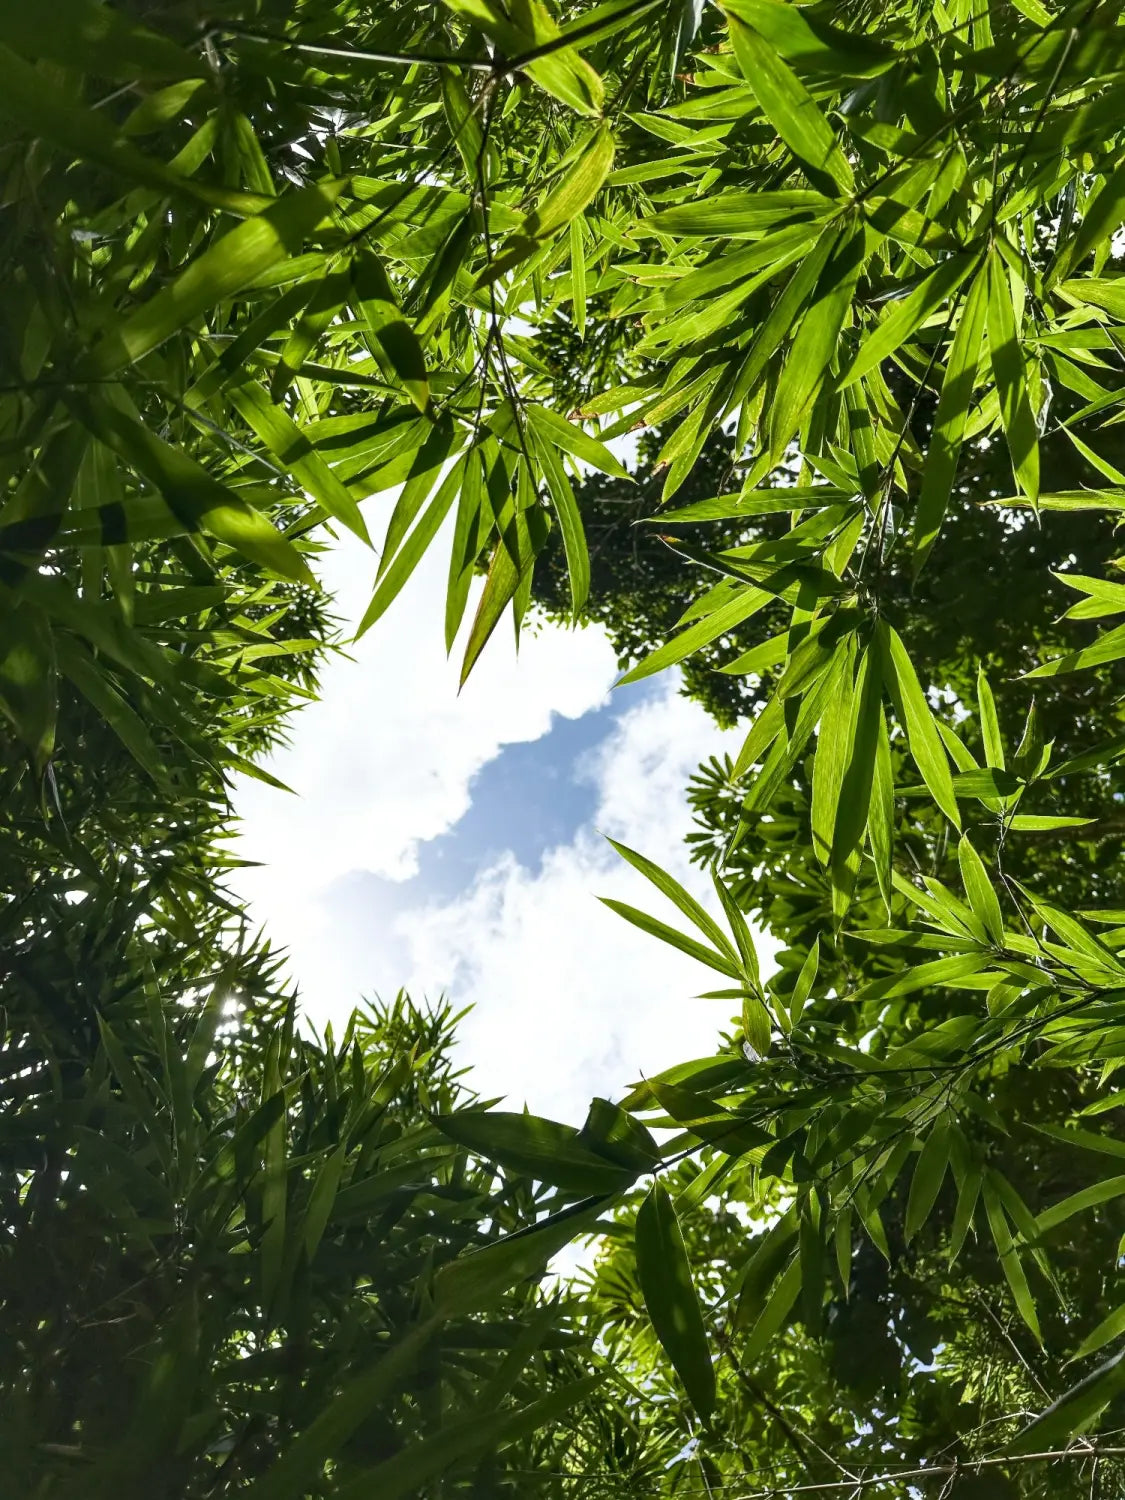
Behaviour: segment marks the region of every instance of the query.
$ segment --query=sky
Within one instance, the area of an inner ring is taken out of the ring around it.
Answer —
[[[614,656],[602,629],[542,626],[515,647],[509,621],[502,622],[461,694],[457,692],[458,651],[447,660],[441,636],[449,537],[440,535],[402,595],[371,631],[325,667],[319,701],[299,709],[288,745],[267,763],[293,796],[250,779],[239,782],[237,855],[259,864],[238,874],[236,886],[275,944],[284,947],[305,1015],[319,1028],[329,1019],[337,1031],[359,999],[408,989],[417,1000],[447,995],[457,1008],[473,1007],[459,1027],[460,1064],[472,1064],[471,1084],[483,1097],[580,1125],[592,1096],[620,1097],[635,1080],[686,1058],[711,1054],[732,1006],[693,998],[718,982],[703,966],[630,926],[596,899],[609,895],[676,921],[679,915],[605,841],[611,834],[668,868],[714,910],[706,877],[689,865],[682,840],[691,823],[683,788],[701,759],[733,746],[698,707],[680,695],[674,673],[615,690]],[[373,585],[375,557],[349,537],[324,556],[320,570],[342,620],[359,620]]]

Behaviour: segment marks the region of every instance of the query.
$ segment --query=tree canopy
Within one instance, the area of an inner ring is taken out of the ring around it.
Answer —
[[[24,1494],[282,1497],[523,1493],[1085,1495],[1120,1489],[1125,1391],[1121,1153],[1125,901],[1119,888],[1122,624],[1115,528],[1125,504],[1122,419],[1125,21],[1116,0],[818,0],[562,0],[219,1],[59,0],[48,9],[2,0],[0,123],[0,708],[3,720],[3,1455]],[[444,629],[468,676],[501,619],[532,608],[605,621],[633,681],[675,667],[723,722],[748,721],[739,755],[700,768],[692,848],[716,892],[707,908],[636,850],[619,850],[677,910],[676,924],[615,902],[622,917],[700,960],[736,1016],[715,1051],[594,1104],[582,1129],[486,1106],[449,1073],[450,1014],[399,1002],[357,1016],[341,1040],[302,1031],[276,955],[225,890],[231,779],[283,735],[334,636],[316,558],[341,527],[379,543],[362,630],[377,627],[438,537],[450,550]],[[586,1284],[557,1293],[541,1278],[553,1254],[590,1234],[601,1245]],[[777,974],[760,972],[752,923],[783,944]],[[609,445],[641,431],[633,473]]]

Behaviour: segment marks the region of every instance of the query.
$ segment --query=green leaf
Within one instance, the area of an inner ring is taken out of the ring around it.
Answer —
[[[660,1150],[647,1128],[615,1103],[596,1097],[591,1103],[586,1120],[577,1138],[580,1143],[604,1158],[634,1172],[649,1171],[660,1159]]]
[[[446,652],[450,652],[462,621],[472,579],[474,565],[484,545],[487,523],[482,507],[482,474],[480,449],[473,447],[465,455],[448,573],[444,632]]]
[[[198,182],[133,147],[111,123],[107,114],[73,104],[71,94],[53,82],[42,69],[35,68],[0,40],[0,70],[5,82],[0,94],[0,117],[6,117],[19,131],[34,134],[75,159],[91,162],[137,183],[196,199],[202,203],[241,214],[255,213],[266,205],[260,196]]]
[[[462,688],[504,611],[515,597],[523,576],[531,566],[522,570],[517,567],[508,549],[501,540],[495,546],[483,589],[467,642],[460,675],[460,684]]]
[[[901,638],[894,629],[881,622],[879,628],[883,645],[883,657],[888,673],[888,683],[896,710],[905,728],[911,754],[935,802],[956,827],[960,829],[960,819],[949,764],[941,738],[936,729],[930,707]]]
[[[820,941],[818,933],[811,948],[806,956],[793,989],[790,1004],[790,1014],[794,1027],[799,1021],[815,982],[819,963]]]
[[[738,1302],[734,1323],[739,1330],[757,1321],[766,1306],[770,1291],[791,1255],[799,1230],[796,1208],[790,1205],[770,1226],[756,1243],[756,1247],[740,1274],[737,1285]]]
[[[603,121],[592,134],[575,162],[559,183],[524,220],[521,233],[535,240],[540,240],[552,235],[568,225],[588,207],[611,170],[614,157],[614,141],[608,124]]]
[[[982,666],[979,666],[977,678],[977,693],[979,714],[987,764],[992,768],[1005,769],[1005,752],[995,702],[991,688]]]
[[[1023,352],[1017,333],[1009,272],[1000,254],[994,251],[988,262],[988,297],[987,330],[993,372],[1000,401],[1001,415],[1017,482],[1034,505],[1039,493],[1039,455],[1037,422],[1030,405]]]
[[[599,1214],[613,1203],[614,1199],[599,1197],[580,1200],[523,1229],[507,1234],[482,1248],[463,1255],[441,1267],[434,1277],[434,1300],[439,1315],[446,1318],[488,1309],[505,1290],[541,1274],[553,1255],[591,1229]]]
[[[1125,1142],[1110,1136],[1097,1134],[1096,1132],[1063,1127],[1051,1124],[1043,1124],[1032,1127],[1040,1132],[1067,1145],[1125,1158]]]
[[[91,72],[108,79],[206,79],[209,73],[202,58],[171,40],[128,19],[127,15],[92,0],[55,0],[48,13],[38,7],[7,3],[0,7],[0,40],[27,56],[46,59]]]
[[[875,77],[887,71],[899,59],[896,50],[858,30],[846,31],[781,0],[723,0],[723,9],[740,17],[764,36],[780,55],[802,68],[826,73],[833,77],[860,78]]]
[[[869,833],[872,857],[881,894],[888,913],[892,910],[892,878],[895,816],[893,771],[891,759],[889,737],[885,714],[880,707],[869,817]]]
[[[695,925],[713,945],[733,963],[738,963],[739,954],[719,925],[679,882],[649,859],[607,835],[608,841],[620,856],[643,875]]]
[[[892,303],[875,329],[865,338],[852,362],[837,381],[837,390],[853,383],[895,353],[956,291],[977,264],[977,254],[965,251],[939,263],[929,275],[906,297]]]
[[[692,1135],[734,1158],[747,1157],[760,1162],[767,1148],[776,1145],[775,1138],[760,1127],[720,1105],[713,1100],[682,1086],[651,1078],[644,1086],[648,1095],[665,1111],[669,1118],[686,1127]]]
[[[1071,1437],[1089,1429],[1113,1399],[1125,1389],[1125,1350],[1095,1368],[1092,1373],[1060,1397],[1019,1434],[1009,1451],[1014,1455],[1052,1451],[1064,1447]]]
[[[995,890],[983,862],[966,835],[962,836],[958,849],[958,858],[962,879],[970,907],[983,924],[992,942],[998,946],[1003,946],[1004,940],[1003,916]]]
[[[764,1356],[777,1334],[781,1331],[801,1291],[801,1257],[794,1255],[772,1289],[740,1353],[741,1357],[749,1366]]]
[[[1043,1343],[1034,1302],[999,1195],[993,1184],[991,1174],[986,1171],[983,1181],[983,1195],[987,1217],[1000,1262],[1020,1315],[1039,1343]]]
[[[630,481],[632,476],[605,444],[585,431],[582,427],[569,421],[550,407],[542,405],[531,405],[527,413],[528,421],[537,432],[544,444],[550,444],[608,475]]]
[[[828,865],[832,855],[835,829],[840,809],[841,790],[852,744],[853,709],[855,693],[855,637],[848,635],[836,645],[835,652],[843,661],[837,689],[829,698],[819,729],[812,776],[811,823],[814,852],[822,865]]]
[[[270,398],[280,404],[296,377],[309,366],[309,357],[342,311],[351,287],[351,278],[348,273],[337,271],[323,275],[311,288],[311,295],[306,295],[296,322],[288,334],[270,382]],[[284,303],[288,294],[284,294],[273,307],[280,313],[279,303]],[[230,360],[229,347],[219,361]],[[251,338],[248,328],[241,337]],[[287,320],[282,318],[279,327]]]
[[[288,1200],[288,1173],[285,1115],[283,1111],[265,1135],[262,1164],[261,1209],[263,1228],[260,1250],[261,1293],[263,1304],[268,1313],[273,1313],[282,1283]],[[280,1091],[280,1057],[283,1039],[276,1034],[268,1040],[263,1072],[262,1103],[266,1102]],[[178,1128],[182,1136],[184,1126],[182,1119],[177,1119]]]
[[[103,1016],[99,1014],[97,1018],[101,1043],[123,1093],[144,1129],[159,1157],[165,1172],[171,1174],[173,1167],[171,1144],[168,1131],[162,1124],[150,1092],[129,1051]]]
[[[584,149],[556,187],[527,215],[520,230],[509,238],[477,278],[478,287],[486,286],[535,253],[540,245],[576,220],[583,214],[602,187],[612,167],[615,146],[608,124],[603,122],[594,132]]]
[[[335,1490],[336,1500],[365,1500],[373,1494],[389,1500],[417,1495],[425,1482],[445,1471],[458,1460],[491,1450],[500,1451],[541,1428],[550,1428],[574,1406],[592,1395],[606,1380],[603,1373],[593,1373],[559,1388],[519,1408],[490,1412],[485,1409],[463,1418],[444,1423],[422,1441],[409,1444],[382,1463],[342,1482]]]
[[[990,767],[958,773],[953,777],[953,784],[957,794],[983,799],[1000,799],[1010,797],[1020,790],[1022,785],[1020,778],[1013,773]]]
[[[950,1154],[950,1133],[948,1125],[940,1123],[932,1128],[923,1145],[913,1175],[906,1210],[905,1233],[908,1243],[916,1235],[927,1219],[940,1191],[949,1164]]]
[[[823,218],[834,208],[833,199],[809,189],[790,189],[781,191],[735,190],[664,208],[646,221],[644,227],[662,233],[724,237],[756,237],[796,218],[806,216]]]
[[[701,1309],[674,1206],[662,1185],[656,1182],[637,1213],[635,1243],[638,1280],[654,1330],[686,1390],[694,1408],[702,1420],[707,1423],[715,1404],[716,1384]]]
[[[439,69],[439,82],[443,104],[451,135],[469,180],[475,183],[481,170],[485,144],[479,108],[475,107],[459,73],[450,66]]]
[[[97,711],[156,785],[167,792],[171,790],[167,777],[165,761],[142,718],[137,714],[99,666],[77,643],[64,638],[59,641],[59,662],[65,675]]]
[[[831,192],[833,186],[843,194],[852,195],[855,186],[853,172],[835,136],[816,103],[788,66],[761,35],[728,10],[727,20],[736,59],[743,75],[752,88],[762,109],[786,145],[805,166],[814,187]]]
[[[1073,240],[1063,247],[1054,274],[1065,276],[1071,267],[1078,266],[1125,222],[1125,162],[1120,162],[1105,180],[1096,194],[1086,202],[1081,223]],[[1077,289],[1084,285],[1083,280],[1071,284]]]
[[[747,585],[732,599],[687,628],[658,648],[636,666],[622,676],[618,685],[641,680],[681,661],[703,646],[729,632],[769,604],[774,596],[770,592]]]
[[[772,1022],[769,1010],[758,994],[744,993],[742,998],[741,1017],[746,1045],[758,1060],[764,1058],[770,1053],[772,1038]]]
[[[982,1171],[974,1163],[964,1171],[958,1186],[958,1197],[950,1239],[949,1259],[951,1264],[960,1252],[972,1223],[983,1180]]]
[[[302,1244],[306,1258],[311,1262],[315,1256],[333,1210],[346,1157],[346,1145],[341,1144],[328,1155],[316,1177],[305,1211],[301,1232]]]
[[[1125,1176],[1117,1176],[1091,1185],[1069,1196],[1037,1216],[1036,1224],[1039,1233],[1045,1233],[1079,1213],[1125,1194]]]
[[[368,532],[357,503],[348,489],[314,448],[311,442],[283,408],[272,403],[264,389],[252,379],[228,383],[227,392],[231,400],[260,440],[308,493],[330,515],[341,521],[362,540],[369,543]]]
[[[463,457],[449,470],[436,495],[391,560],[379,580],[371,600],[356,630],[357,639],[382,616],[407,582],[439,530],[455,498],[462,490],[468,459]]]
[[[222,235],[177,277],[104,338],[83,363],[82,372],[88,379],[103,379],[134,363],[206,312],[250,286],[261,273],[301,249],[305,240],[331,212],[344,184],[331,182],[291,191],[265,209]]]
[[[589,115],[600,114],[604,100],[604,87],[599,76],[572,46],[560,46],[564,36],[539,0],[523,0],[516,12],[520,24],[514,24],[494,0],[443,0],[448,8],[470,20],[497,44],[514,66],[520,67],[546,92],[576,111]]]
[[[846,752],[846,766],[840,789],[839,801],[832,833],[831,857],[833,868],[837,872],[861,841],[868,822],[879,751],[879,736],[883,725],[882,694],[883,689],[881,652],[877,643],[864,649],[859,659]]]
[[[770,401],[770,466],[778,464],[811,405],[838,350],[840,335],[850,311],[856,283],[862,265],[863,235],[857,233],[841,238],[834,247],[792,343],[784,370]]]
[[[336,1457],[349,1438],[384,1400],[401,1390],[441,1324],[440,1317],[432,1317],[412,1327],[372,1364],[350,1379],[300,1434],[284,1449],[276,1462],[245,1489],[246,1500],[300,1500],[318,1480],[327,1461]]]
[[[1121,1306],[1106,1316],[1081,1343],[1068,1363],[1084,1358],[1102,1348],[1108,1343],[1120,1337],[1125,1331],[1125,1306]]]
[[[585,340],[587,294],[585,248],[582,216],[572,219],[569,229],[570,246],[572,319],[579,340]]]
[[[723,953],[718,952],[649,915],[627,904],[612,898],[598,897],[604,904],[641,930],[672,946],[732,979],[740,979],[739,965]]]
[[[4,637],[0,647],[0,711],[10,722],[38,774],[44,772],[54,750],[57,718],[57,691],[54,640],[49,621],[43,611],[30,604],[4,598]]]
[[[1059,829],[1087,826],[1096,823],[1097,819],[1062,816],[1029,814],[1015,814],[1008,821],[1008,828],[1013,831],[1051,831]]]
[[[551,441],[540,437],[538,424],[534,420],[529,423],[532,440],[541,463],[559,523],[567,562],[571,594],[572,616],[576,619],[585,604],[590,584],[590,563],[582,520],[568,477]]]
[[[753,936],[734,895],[723,880],[717,868],[712,865],[711,872],[714,887],[722,905],[736,942],[746,982],[756,990],[760,988],[760,970]]]
[[[567,1191],[586,1195],[609,1194],[628,1186],[636,1175],[581,1145],[575,1128],[527,1114],[480,1110],[461,1110],[456,1113],[434,1116],[434,1122],[442,1133],[478,1156]]]
[[[760,239],[751,247],[723,254],[670,284],[664,294],[664,309],[670,312],[693,303],[715,304],[715,293],[731,293],[730,312],[734,311],[760,286],[796,260],[825,233],[818,219],[781,229]],[[669,395],[651,407],[643,408],[645,420],[651,424],[665,420],[675,413],[668,408]],[[685,396],[696,394],[696,383],[692,382],[682,388]],[[827,280],[822,295],[828,296],[835,285],[835,280]],[[834,229],[831,241],[838,244],[839,234]]]
[[[430,389],[425,354],[418,336],[399,308],[382,263],[373,252],[365,251],[353,261],[351,276],[353,300],[367,331],[369,348],[389,377],[400,381],[419,410],[427,412],[430,404]]]
[[[1125,277],[1102,278],[1087,277],[1074,280],[1057,283],[1056,290],[1068,300],[1078,305],[1087,305],[1105,310],[1120,321],[1125,321]]]
[[[181,448],[170,445],[124,411],[98,396],[81,394],[76,390],[67,393],[66,402],[86,427],[157,488],[184,532],[206,531],[231,547],[281,576],[315,587],[315,582],[298,550],[275,529],[264,513],[214,479]]]
[[[987,267],[976,274],[968,292],[951,346],[924,471],[914,527],[915,572],[920,570],[941,529],[955,477],[973,395],[977,382],[983,340],[990,278]]]
[[[1052,677],[1096,666],[1101,666],[1125,656],[1125,625],[1121,625],[1101,635],[1093,645],[1046,662],[1024,674],[1026,679],[1039,679]]]

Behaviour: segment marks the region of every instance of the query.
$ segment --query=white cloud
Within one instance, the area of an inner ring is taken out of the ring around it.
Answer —
[[[689,1057],[710,1054],[733,1005],[694,998],[703,991],[724,986],[723,977],[630,925],[595,899],[606,894],[683,925],[684,921],[648,882],[619,858],[601,834],[610,834],[663,865],[712,908],[716,905],[706,877],[688,863],[683,837],[691,824],[683,793],[689,774],[724,739],[699,707],[676,694],[674,678],[667,678],[658,695],[626,712],[587,764],[599,790],[598,817],[567,845],[549,851],[535,874],[504,856],[462,898],[397,917],[394,926],[410,947],[410,983],[416,992],[447,990],[458,1005],[475,1006],[459,1030],[465,1058],[473,1067],[473,1085],[485,1095],[508,1095],[511,1105],[579,1123],[593,1094],[620,1096],[628,1083]]]
[[[554,712],[574,718],[604,704],[615,672],[612,653],[602,631],[547,628],[524,640],[517,664],[509,629],[498,630],[460,698],[441,640],[446,549],[439,540],[402,597],[346,659],[333,662],[324,674],[321,700],[297,714],[291,744],[271,766],[299,795],[293,798],[252,781],[239,787],[239,856],[264,862],[263,868],[241,872],[237,885],[276,942],[286,947],[306,1012],[316,1024],[344,1018],[363,993],[405,985],[419,998],[446,992],[457,1007],[474,1006],[459,1032],[477,1090],[577,1124],[593,1094],[620,1096],[630,1081],[688,1057],[710,1053],[733,1006],[692,997],[724,983],[720,976],[634,928],[595,900],[602,893],[678,921],[659,893],[617,857],[602,835],[610,833],[665,866],[713,907],[708,881],[687,860],[683,837],[691,824],[683,788],[700,760],[729,744],[698,706],[679,696],[674,675],[656,681],[654,693],[623,713],[580,769],[597,791],[598,813],[568,843],[545,851],[534,872],[503,854],[459,897],[437,904],[412,888],[362,879],[363,871],[401,883],[416,871],[419,844],[450,829],[470,807],[472,777],[506,745],[545,736]],[[345,542],[328,554],[323,571],[345,621],[361,617],[373,580],[374,560],[359,544]]]
[[[460,696],[457,690],[459,654],[447,660],[442,637],[448,537],[442,533],[391,610],[350,651],[351,659],[333,659],[323,673],[320,702],[303,707],[293,723],[291,742],[268,767],[299,795],[292,797],[246,778],[235,794],[242,824],[237,853],[265,867],[241,873],[237,883],[280,941],[295,948],[331,924],[317,897],[342,876],[361,871],[403,881],[416,872],[418,846],[451,828],[469,807],[471,778],[508,743],[536,740],[549,730],[554,712],[573,719],[604,703],[615,674],[614,656],[602,629],[547,629],[524,637],[517,659],[511,629],[500,626]],[[374,582],[375,558],[353,538],[346,537],[326,555],[321,571],[343,621],[360,620]]]

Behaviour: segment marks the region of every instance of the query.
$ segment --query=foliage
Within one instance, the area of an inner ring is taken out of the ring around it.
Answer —
[[[732,884],[717,877],[727,931],[654,870],[646,872],[683,911],[694,937],[629,908],[623,914],[715,968],[743,1003],[738,1052],[688,1065],[638,1087],[626,1105],[695,1146],[771,1225],[707,1309],[719,1368],[737,1388],[739,1364],[776,1378],[762,1399],[819,1422],[830,1463],[933,1464],[943,1450],[969,1466],[1008,1450],[1007,1470],[1029,1493],[1057,1480],[1019,1463],[1094,1423],[1120,1389],[1113,1358],[1028,1427],[1028,1414],[1065,1387],[1061,1356],[1098,1359],[1119,1328],[1107,1273],[1117,1232],[1075,1267],[1058,1229],[1121,1191],[1095,1163],[1116,1150],[1112,1135],[1073,1122],[1086,1108],[1111,1108],[1121,948],[1115,881],[1115,683],[1064,679],[1121,660],[1117,631],[1091,626],[1011,629],[994,614],[1021,577],[1020,553],[1061,570],[1077,622],[1112,617],[1125,597],[1100,571],[1113,552],[1108,527],[1062,555],[1037,513],[1116,515],[1121,475],[1097,428],[1123,399],[1112,365],[1120,303],[1108,243],[1121,218],[1111,104],[1120,70],[1120,18],[1101,7],[969,14],[897,11],[866,36],[766,0],[725,6],[732,50],[697,60],[695,101],[663,111],[678,153],[633,176],[657,184],[637,216],[660,255],[630,264],[646,332],[635,352],[654,367],[617,396],[626,413],[609,433],[682,414],[657,457],[670,499],[718,425],[737,416],[735,460],[749,450],[739,491],[660,514],[661,533],[791,514],[788,530],[679,551],[720,577],[629,678],[691,659],[755,617],[767,623],[735,668],[765,682],[742,754],[707,778],[699,794]],[[951,1257],[975,1236],[970,1278],[995,1316],[997,1292],[1022,1324],[992,1386],[979,1316],[948,1342],[932,1391],[947,1405],[940,1422],[895,1405],[896,1438],[839,1423],[822,1357],[826,1304],[845,1325],[865,1307],[846,1299],[857,1238],[915,1277],[905,1307],[934,1319],[965,1284],[933,1269],[920,1279],[905,1247],[925,1231]],[[1031,523],[989,525],[999,587],[945,628],[917,583],[940,578],[941,548],[972,535],[979,502],[1033,511]],[[788,945],[779,979],[761,984],[740,911],[759,911]],[[994,658],[1007,676],[1030,673],[1044,701],[1012,735],[1013,684],[997,717]],[[1014,481],[975,487],[958,462],[970,439],[979,455],[1002,442]],[[649,1305],[657,1338],[691,1392],[696,1360]],[[748,1465],[726,1466],[718,1424],[703,1448],[722,1483]],[[967,719],[958,729],[925,689],[948,684]],[[815,1370],[805,1391],[790,1365],[803,1339]],[[975,1433],[948,1404],[969,1395],[983,1424]],[[795,442],[802,463],[795,484],[781,467]],[[787,626],[770,619],[778,599],[792,606]],[[685,1292],[680,1327],[690,1326],[695,1294]],[[810,1464],[798,1432],[795,1479]],[[971,502],[949,508],[957,481]],[[1047,854],[1023,852],[1047,834]]]
[[[339,1042],[294,1034],[293,1011],[247,1024],[222,977],[200,1016],[153,997],[146,1015],[101,1026],[101,1043],[85,1072],[20,1071],[5,1112],[4,1155],[20,1186],[5,1193],[6,1249],[1,1261],[5,1405],[0,1442],[13,1489],[24,1495],[234,1495],[411,1494],[432,1476],[446,1474],[451,1494],[492,1479],[504,1491],[492,1454],[501,1449],[515,1466],[549,1465],[562,1448],[579,1451],[584,1440],[575,1407],[602,1383],[565,1300],[539,1299],[530,1288],[492,1297],[483,1323],[472,1288],[443,1288],[441,1269],[461,1251],[479,1251],[536,1211],[527,1185],[496,1177],[443,1140],[429,1116],[472,1102],[449,1069],[450,1013],[419,1011],[407,999],[354,1016]],[[5,1074],[20,1060],[7,1048]]]
[[[1076,625],[1059,621],[1070,602],[1065,585],[1043,565],[1044,558],[1065,559],[1074,571],[1087,575],[1101,570],[1114,552],[1113,527],[1100,515],[1077,511],[1042,513],[1038,526],[1012,527],[1010,519],[980,501],[1004,493],[1008,460],[1002,445],[967,444],[944,528],[923,573],[915,579],[909,551],[891,552],[881,580],[881,599],[894,616],[921,677],[969,702],[978,662],[988,666],[999,706],[1026,712],[1028,694],[1019,677],[1045,656],[1059,655],[1074,643]],[[574,486],[590,545],[592,587],[583,619],[605,625],[622,671],[635,667],[663,644],[695,601],[698,581],[675,548],[677,537],[649,523],[659,513],[662,476],[654,461],[662,443],[660,433],[642,432],[632,482],[591,473]],[[695,650],[681,665],[684,693],[703,706],[722,727],[731,727],[763,705],[770,673],[746,672],[734,664],[757,642],[785,626],[785,607],[775,605]],[[1084,750],[1116,730],[1115,683],[1119,668],[1095,677],[1071,677],[1059,682],[1040,710],[1051,715],[1044,732],[1067,752]],[[728,488],[735,476],[730,438],[712,434],[676,497],[694,505]],[[536,567],[532,600],[547,618],[562,623],[570,613],[564,558],[553,536]],[[714,548],[762,542],[785,532],[787,515],[717,520],[707,534]],[[1055,468],[1060,486],[1078,476],[1096,485],[1098,474],[1056,433],[1043,439],[1043,464]],[[1101,447],[1120,464],[1119,436],[1113,428],[1104,431]],[[1003,579],[1004,609],[996,608],[997,579]]]
[[[3,55],[0,615],[15,997],[9,1041],[8,1266],[44,1276],[27,1318],[11,1295],[9,1446],[41,1492],[405,1493],[445,1470],[486,1494],[504,1480],[477,1460],[510,1441],[543,1476],[677,1487],[689,1432],[705,1486],[758,1478],[868,1488],[1046,1491],[1088,1483],[1087,1458],[1115,1483],[1108,1431],[1125,1385],[1113,1284],[1123,1180],[1113,1174],[1125,948],[1116,872],[1117,683],[1125,589],[1108,574],[1125,487],[1114,442],[1125,305],[1118,265],[1125,26],[1113,0],[788,5],[778,0],[543,6],[539,0],[221,5],[214,11],[63,0],[0,10]],[[326,635],[309,565],[331,525],[368,537],[367,498],[395,491],[363,630],[380,620],[448,518],[453,531],[445,631],[452,645],[483,571],[462,660],[466,674],[509,607],[519,628],[552,527],[562,540],[574,613],[588,595],[592,566],[573,483],[589,467],[626,477],[607,443],[641,424],[660,431],[661,534],[709,584],[629,675],[635,681],[738,638],[754,716],[741,752],[697,788],[719,918],[638,853],[622,849],[692,931],[619,904],[623,916],[709,965],[741,1012],[731,1046],[594,1106],[583,1130],[457,1104],[425,1049],[378,1050],[414,1013],[355,1026],[343,1049],[301,1038],[280,1010],[269,954],[242,939],[217,875],[227,776],[279,732]],[[589,1300],[585,1344],[549,1352],[527,1278],[623,1204]],[[636,1382],[623,1400],[583,1406],[598,1345]],[[738,486],[687,498],[696,463],[728,442]],[[778,975],[762,978],[746,916],[760,913],[786,945]],[[220,1005],[248,981],[246,1030],[219,1040]],[[389,1066],[436,1090],[390,1109]],[[709,1205],[719,1193],[756,1227],[742,1238]],[[495,1357],[467,1356],[454,1339],[465,1317]],[[339,1209],[375,1176],[387,1206]],[[112,1341],[120,1387],[89,1376]],[[107,1298],[130,1308],[87,1343]],[[884,1353],[857,1371],[848,1340]],[[348,1446],[372,1411],[371,1449]]]

